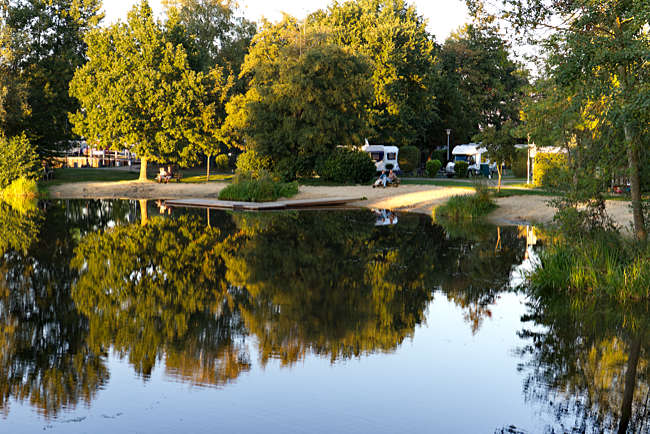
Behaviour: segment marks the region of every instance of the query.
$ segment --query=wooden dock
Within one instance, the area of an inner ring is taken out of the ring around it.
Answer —
[[[271,202],[254,202],[232,201],[225,201],[213,199],[187,199],[169,200],[165,201],[165,206],[172,207],[205,208],[214,209],[225,209],[255,211],[316,208],[338,206],[361,200],[362,198],[335,198],[306,199],[298,200],[283,200]]]

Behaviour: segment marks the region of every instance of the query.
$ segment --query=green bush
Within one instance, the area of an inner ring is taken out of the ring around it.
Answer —
[[[38,157],[33,147],[23,132],[21,135],[7,139],[0,134],[0,188],[6,188],[14,181],[20,178],[31,179],[38,179],[40,174],[40,170]]]
[[[398,161],[401,171],[405,173],[410,173],[416,170],[420,165],[420,151],[417,147],[413,146],[405,146],[399,149],[398,157]]]
[[[525,178],[527,175],[527,151],[518,149],[515,154],[512,163],[512,170],[515,177],[520,178]]]
[[[309,178],[313,177],[316,157],[312,156],[298,155],[299,156],[284,159],[279,161],[276,165],[274,172],[276,174],[285,181],[292,181],[299,177],[304,178]]]
[[[537,153],[535,157],[533,177],[533,184],[538,187],[553,188],[560,188],[566,181],[568,174],[568,165],[566,153]]]
[[[455,176],[459,178],[466,178],[468,175],[468,171],[469,163],[465,161],[456,161],[454,165],[454,168]]]
[[[345,148],[337,148],[330,156],[325,159],[320,161],[317,165],[317,173],[325,180],[343,183],[366,183],[373,179],[376,173],[376,167],[374,162],[367,153]]]
[[[263,156],[252,150],[248,150],[240,155],[237,160],[237,172],[242,175],[254,178],[260,177],[264,173],[270,172],[273,166],[271,158],[267,156]]]
[[[220,191],[218,198],[224,200],[254,202],[264,202],[273,201],[283,197],[291,197],[298,193],[298,186],[297,182],[286,183],[275,180],[267,173],[261,171],[256,178],[249,175],[237,175],[232,184]]]
[[[220,172],[224,172],[228,170],[229,166],[229,159],[227,155],[225,154],[220,154],[215,157],[215,166],[216,170]]]
[[[440,169],[441,169],[442,165],[441,161],[437,160],[428,160],[426,164],[426,171],[428,176],[432,178],[436,176]]]

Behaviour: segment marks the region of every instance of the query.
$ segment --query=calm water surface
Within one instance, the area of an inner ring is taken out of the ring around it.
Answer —
[[[40,203],[37,209],[16,211],[0,203],[0,426],[2,432],[107,433],[207,433],[453,433],[650,432],[650,318],[648,305],[613,306],[549,294],[533,294],[514,288],[545,239],[532,228],[499,228],[479,224],[442,228],[425,216],[364,211],[255,213],[232,213],[201,210],[159,210],[152,201],[55,201]]]

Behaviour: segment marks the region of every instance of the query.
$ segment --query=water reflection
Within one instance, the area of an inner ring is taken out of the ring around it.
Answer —
[[[526,398],[553,416],[555,421],[547,429],[554,432],[649,432],[650,357],[650,305],[611,306],[601,301],[577,299],[567,299],[568,295],[546,294],[535,294],[530,301],[528,314],[522,319],[526,325],[519,334],[528,343],[518,351],[525,361],[520,368],[525,375],[524,391]]]
[[[91,404],[98,392],[110,383],[107,354],[112,351],[125,360],[147,382],[156,366],[161,366],[169,377],[196,385],[226,386],[254,368],[256,356],[262,366],[273,360],[288,368],[314,354],[333,362],[373,354],[394,352],[424,321],[437,293],[442,294],[462,310],[469,329],[477,335],[503,293],[512,290],[512,272],[530,260],[535,233],[528,229],[503,229],[481,224],[436,225],[426,216],[399,214],[399,225],[377,225],[377,214],[370,211],[254,213],[230,213],[202,210],[162,210],[155,202],[97,201],[41,202],[40,208],[23,213],[7,208],[0,209],[0,229],[6,234],[0,259],[0,408],[8,414],[11,401],[27,401],[48,417],[80,403]],[[648,311],[601,304],[587,305],[547,294],[533,294],[519,335],[524,342],[518,352],[526,381],[522,390],[527,401],[556,416],[555,431],[588,428],[614,430],[627,419],[630,430],[644,431],[648,392]]]

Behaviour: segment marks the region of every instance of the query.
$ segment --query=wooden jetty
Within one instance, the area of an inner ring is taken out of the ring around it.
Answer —
[[[204,208],[215,209],[225,209],[255,211],[292,209],[318,208],[344,205],[356,201],[362,200],[362,198],[338,198],[335,197],[331,198],[308,199],[296,200],[283,200],[271,202],[254,202],[232,201],[226,201],[211,199],[189,199],[165,200],[165,206],[172,207]]]

